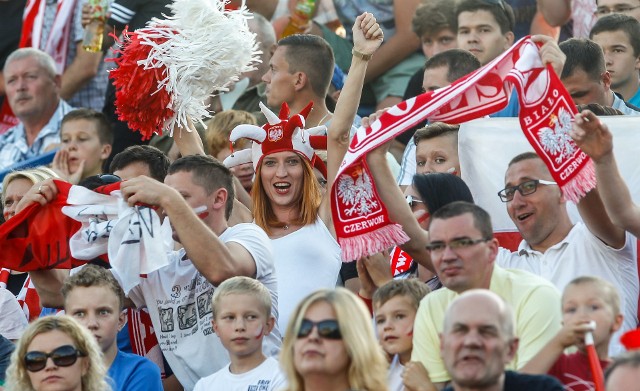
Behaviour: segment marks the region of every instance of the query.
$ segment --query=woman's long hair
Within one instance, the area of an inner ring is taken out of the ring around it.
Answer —
[[[5,386],[6,391],[35,391],[28,375],[24,360],[28,347],[37,335],[56,330],[63,332],[71,338],[76,348],[82,355],[88,364],[86,373],[81,377],[82,391],[107,391],[111,389],[105,379],[106,370],[100,349],[93,335],[84,327],[71,317],[66,315],[59,316],[48,316],[40,318],[29,325],[22,335],[17,344],[16,348],[11,357],[11,363],[7,370],[7,382]]]
[[[387,380],[388,364],[383,351],[375,338],[371,318],[369,313],[361,299],[345,288],[339,287],[333,290],[325,289],[314,292],[300,302],[291,316],[283,341],[280,360],[281,365],[289,382],[286,391],[304,391],[304,381],[302,377],[296,370],[294,362],[294,346],[301,323],[310,306],[318,302],[325,302],[332,306],[335,312],[344,344],[350,360],[348,372],[349,389],[373,391],[388,391]]]
[[[302,162],[303,172],[303,184],[300,199],[300,212],[297,219],[291,221],[292,224],[305,225],[313,224],[317,219],[318,211],[322,197],[322,192],[319,184],[313,172],[313,169],[307,159],[303,157],[299,157]],[[257,167],[256,174],[256,178],[253,183],[252,194],[253,211],[255,223],[263,229],[270,236],[272,227],[282,227],[286,224],[278,220],[275,215],[270,200],[265,191],[261,178],[262,163]]]

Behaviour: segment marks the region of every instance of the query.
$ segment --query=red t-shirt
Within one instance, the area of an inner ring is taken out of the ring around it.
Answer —
[[[595,389],[587,355],[581,352],[577,352],[572,354],[562,354],[548,372],[548,374],[557,378],[563,384],[566,391],[594,391]],[[601,360],[600,364],[603,370],[608,366],[610,362]]]

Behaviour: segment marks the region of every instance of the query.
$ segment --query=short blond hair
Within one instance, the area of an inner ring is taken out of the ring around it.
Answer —
[[[595,284],[602,292],[605,303],[611,307],[614,316],[620,315],[620,298],[614,285],[604,279],[594,276],[582,276],[574,279],[567,284],[562,296],[562,303],[564,303],[566,290],[570,286],[576,286],[588,284]]]
[[[5,199],[7,186],[13,181],[17,179],[26,179],[30,181],[34,184],[38,183],[50,178],[59,178],[59,176],[51,169],[45,166],[39,166],[34,168],[21,170],[13,171],[7,174],[4,178],[2,182],[2,205],[4,206]]]
[[[211,306],[213,319],[216,319],[221,299],[226,296],[233,294],[241,294],[253,296],[260,302],[261,309],[266,315],[268,319],[271,315],[272,303],[270,291],[258,280],[244,276],[236,276],[226,280],[219,285],[212,296]]]
[[[213,118],[206,122],[206,126],[205,138],[209,154],[214,157],[221,151],[229,146],[229,137],[232,130],[238,125],[245,124],[257,125],[257,121],[255,116],[248,112],[240,110],[226,110],[216,114]],[[234,149],[239,150],[244,149],[250,146],[250,141],[244,137],[235,141]]]
[[[372,299],[374,307],[377,309],[393,298],[399,296],[403,296],[409,298],[414,308],[417,310],[420,302],[430,291],[429,287],[423,282],[416,278],[410,278],[408,279],[402,279],[392,280],[386,283],[375,291]]]

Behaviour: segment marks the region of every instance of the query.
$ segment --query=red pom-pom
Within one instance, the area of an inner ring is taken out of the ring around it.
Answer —
[[[628,331],[621,336],[620,340],[623,345],[628,351],[640,349],[640,329],[636,329]]]
[[[115,59],[118,67],[111,71],[109,75],[116,89],[116,112],[120,120],[127,122],[130,129],[141,132],[144,140],[150,139],[154,133],[161,134],[166,122],[173,117],[174,111],[170,108],[171,96],[164,88],[158,90],[158,81],[164,79],[167,69],[163,66],[145,70],[138,62],[147,59],[153,46],[141,42],[140,35],[145,29],[129,32],[124,29],[122,47],[119,51],[120,56]],[[158,44],[165,42],[167,38],[158,38],[154,41]]]

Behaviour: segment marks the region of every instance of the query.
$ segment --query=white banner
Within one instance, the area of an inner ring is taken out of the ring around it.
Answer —
[[[504,177],[510,160],[520,153],[533,150],[520,129],[518,118],[484,118],[462,124],[459,133],[459,156],[462,177],[471,190],[476,203],[490,212],[495,232],[507,232],[517,230],[507,213],[506,204],[500,201],[497,193],[505,187]],[[609,126],[613,134],[614,152],[618,165],[636,203],[640,205],[640,118],[628,116],[608,116],[599,118]],[[568,203],[569,215],[574,222],[581,219],[574,204]]]

